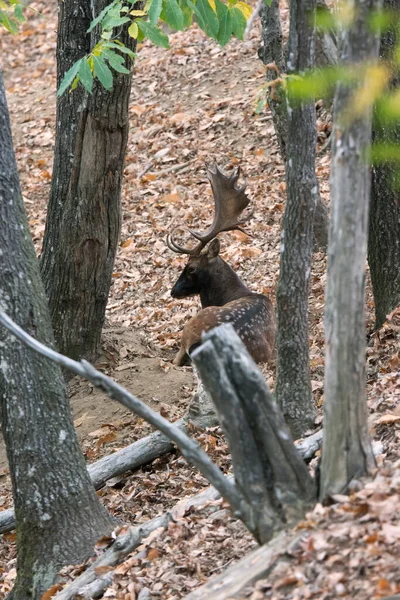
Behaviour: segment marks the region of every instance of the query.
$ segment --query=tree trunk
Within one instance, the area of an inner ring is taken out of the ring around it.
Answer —
[[[54,170],[41,261],[41,272],[49,303],[57,346],[61,352],[73,358],[95,358],[98,351],[120,230],[120,194],[129,123],[128,106],[132,76],[114,73],[114,84],[111,92],[107,92],[96,79],[91,96],[79,90],[64,94],[57,102],[57,119]],[[86,31],[91,20],[108,4],[108,0],[85,1],[75,0],[59,0],[58,55],[58,86],[64,74],[76,60],[87,54],[97,40],[95,31],[90,38]],[[124,30],[119,39],[132,49],[137,45]]]
[[[259,57],[265,65],[272,65],[267,69],[266,78],[268,83],[276,80],[280,73],[285,73],[285,64],[282,41],[282,34],[279,3],[279,0],[272,0],[271,5],[263,4],[260,13],[262,28],[262,35],[263,45],[259,51]],[[283,87],[279,84],[269,88],[268,94],[268,105],[272,114],[275,133],[279,144],[280,152],[282,159],[286,160],[287,129],[288,125],[287,120],[287,114],[286,95]],[[271,66],[275,64],[277,71]]]
[[[370,210],[368,256],[375,306],[376,326],[380,327],[386,319],[387,315],[400,303],[400,195],[398,187],[398,164],[390,162],[373,166],[372,173],[371,206]],[[382,59],[391,63],[393,67],[393,74],[397,69],[397,57],[394,61],[393,54],[399,42],[399,38],[397,25],[400,14],[400,0],[384,0],[384,9],[398,14],[390,29],[383,34],[381,40],[380,55]],[[373,125],[373,142],[400,144],[400,128],[397,122],[382,123],[378,106],[375,111],[375,117]],[[392,79],[391,85],[393,90],[399,88],[399,77]]]
[[[60,368],[29,350],[2,327],[0,331],[0,414],[12,481],[17,528],[18,557],[16,585],[12,593],[13,598],[24,600],[41,598],[42,593],[52,584],[58,569],[64,565],[81,561],[91,554],[96,539],[112,529],[111,518],[99,502],[89,476],[76,438],[67,396]],[[46,301],[22,200],[14,154],[3,80],[0,73],[0,273],[0,306],[12,318],[33,336],[46,344],[53,345],[53,338]]]
[[[366,341],[364,304],[365,300],[365,267],[367,243],[369,197],[370,193],[370,171],[364,154],[371,142],[371,128],[372,110],[367,110],[356,118],[351,118],[347,105],[355,90],[339,83],[335,94],[335,118],[333,134],[331,184],[332,213],[328,254],[328,266],[325,325],[326,331],[326,354],[323,449],[322,463],[321,498],[326,498],[330,494],[344,492],[352,478],[369,474],[375,463],[368,433],[365,383],[365,361]],[[351,26],[343,32],[340,51],[341,63],[347,65],[356,63],[369,64],[378,58],[379,36],[372,33],[369,27],[369,15],[380,8],[382,0],[352,0],[348,7],[354,11],[355,19]],[[359,85],[366,85],[361,77]]]
[[[315,412],[312,397],[309,362],[308,293],[311,268],[313,237],[313,220],[318,194],[318,187],[315,171],[316,124],[314,101],[300,102],[288,97],[288,130],[287,149],[288,159],[286,165],[287,198],[282,230],[280,271],[277,289],[277,376],[276,393],[278,401],[295,439],[300,437],[313,425]],[[315,0],[293,0],[291,4],[289,44],[289,61],[290,71],[300,73],[312,68],[314,63],[314,28]]]
[[[282,35],[279,4],[279,0],[273,0],[270,6],[264,4],[260,12],[262,28],[262,46],[259,50],[259,56],[265,65],[270,65],[267,69],[267,82],[272,82],[282,73],[286,72],[282,40]],[[288,120],[287,99],[285,91],[279,82],[270,87],[268,93],[268,105],[271,111],[275,132],[278,141],[282,159],[286,162],[288,154],[287,146],[288,140]],[[314,250],[325,250],[328,242],[328,235],[329,213],[317,190],[316,203],[316,209],[314,213]],[[295,135],[300,137],[298,132],[294,131]]]

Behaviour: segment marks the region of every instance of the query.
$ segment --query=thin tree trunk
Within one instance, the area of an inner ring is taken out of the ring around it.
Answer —
[[[315,170],[316,124],[314,102],[298,102],[289,98],[287,154],[288,158],[286,165],[287,198],[282,230],[280,271],[277,289],[277,320],[278,324],[277,345],[277,377],[276,392],[277,398],[295,439],[301,437],[313,424],[315,415],[311,387],[309,361],[308,295],[311,268],[313,237],[313,220],[318,194],[318,187]],[[291,72],[301,73],[313,67],[315,34],[313,21],[315,13],[315,0],[293,0],[291,4],[289,48],[289,64]]]
[[[367,243],[369,198],[370,194],[370,170],[364,155],[371,142],[371,130],[372,110],[367,110],[355,119],[351,117],[347,107],[354,91],[339,83],[335,94],[335,120],[333,134],[331,185],[332,213],[328,254],[328,271],[325,320],[326,334],[326,355],[323,450],[321,473],[321,499],[326,498],[329,494],[344,492],[352,478],[368,474],[375,464],[368,432],[365,382],[365,267]],[[342,64],[364,64],[377,60],[380,37],[369,29],[369,15],[380,8],[381,0],[352,0],[349,4],[355,15],[354,23],[342,33],[340,55]]]
[[[262,28],[262,38],[263,44],[259,51],[259,56],[265,65],[269,65],[267,69],[267,82],[271,82],[277,79],[279,75],[286,72],[285,60],[282,42],[282,34],[279,4],[279,0],[272,0],[271,6],[263,5],[260,13]],[[285,91],[280,83],[276,83],[268,90],[268,105],[271,111],[275,132],[278,142],[282,159],[286,162],[288,155],[288,119],[287,100]],[[314,250],[325,250],[328,242],[328,233],[329,215],[327,207],[320,197],[319,190],[317,190],[317,198],[316,209],[314,213]],[[293,131],[297,138],[298,132]]]
[[[107,92],[96,80],[91,96],[77,90],[58,99],[54,170],[41,261],[41,273],[49,303],[57,346],[61,352],[73,358],[86,357],[93,360],[98,351],[120,230],[120,192],[129,127],[128,106],[132,76],[114,73],[113,91]],[[73,63],[87,53],[97,40],[95,31],[90,38],[86,31],[91,20],[108,4],[108,0],[85,1],[75,0],[59,0],[58,55],[58,83]],[[133,50],[137,44],[124,31],[119,38]]]
[[[265,3],[261,9],[260,14],[262,29],[263,46],[259,49],[259,57],[265,65],[272,65],[267,68],[266,78],[269,83],[276,80],[280,73],[285,73],[285,62],[282,41],[282,35],[279,0],[272,0],[270,7]],[[287,114],[286,95],[283,87],[279,84],[269,88],[268,95],[268,105],[272,114],[275,133],[279,144],[280,152],[282,159],[286,160],[287,129],[288,125],[287,120]],[[275,65],[277,70],[272,67]]]
[[[400,195],[398,187],[398,164],[390,162],[373,166],[372,173],[371,206],[370,210],[369,229],[368,257],[375,304],[376,326],[380,327],[386,319],[387,315],[400,303]],[[393,73],[398,69],[392,54],[399,44],[398,21],[400,17],[400,0],[384,0],[385,9],[397,14],[397,18],[393,22],[393,26],[383,34],[381,40],[380,55],[383,60],[391,62],[393,67]],[[376,107],[373,128],[373,142],[400,144],[400,127],[396,121],[390,124],[382,122],[378,107]],[[399,88],[399,78],[397,77],[391,81],[393,90]]]
[[[111,518],[99,502],[87,471],[76,437],[64,384],[60,368],[33,353],[1,327],[0,332],[0,414],[12,481],[17,528],[18,559],[17,568],[17,582],[11,596],[19,600],[38,599],[53,582],[58,569],[64,565],[81,561],[91,554],[96,539],[112,529]],[[52,346],[54,341],[44,291],[23,205],[13,147],[3,80],[0,75],[0,306],[22,327],[36,338]]]

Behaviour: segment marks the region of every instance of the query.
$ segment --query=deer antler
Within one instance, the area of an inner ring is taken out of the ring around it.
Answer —
[[[205,246],[220,233],[224,231],[238,230],[245,232],[242,227],[245,223],[252,215],[253,211],[247,214],[244,218],[240,219],[240,215],[249,204],[250,200],[245,192],[246,184],[240,187],[235,186],[240,176],[240,167],[228,177],[215,163],[212,165],[206,165],[207,169],[207,176],[210,182],[213,191],[215,207],[215,211],[213,223],[207,231],[203,234],[189,229],[189,232],[200,242],[193,249],[185,248],[177,244],[173,238],[172,234],[168,234],[166,242],[169,248],[175,252],[180,253],[194,255],[198,255]]]

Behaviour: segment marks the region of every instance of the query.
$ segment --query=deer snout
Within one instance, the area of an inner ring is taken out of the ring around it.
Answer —
[[[177,285],[179,284],[175,284],[172,289],[171,292],[171,294],[172,298],[176,298],[178,299],[182,297],[184,297],[184,295],[182,295],[182,290],[178,289],[181,287]]]

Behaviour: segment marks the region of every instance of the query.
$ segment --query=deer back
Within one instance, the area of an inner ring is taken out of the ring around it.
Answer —
[[[269,363],[275,358],[275,337],[276,327],[274,310],[271,300],[266,296],[258,294],[250,293],[245,296],[227,303],[223,306],[212,306],[205,308],[187,322],[183,331],[180,350],[173,363],[179,365],[185,364],[187,357],[201,342],[201,334],[223,323],[231,323],[246,347],[250,354],[257,363]]]

